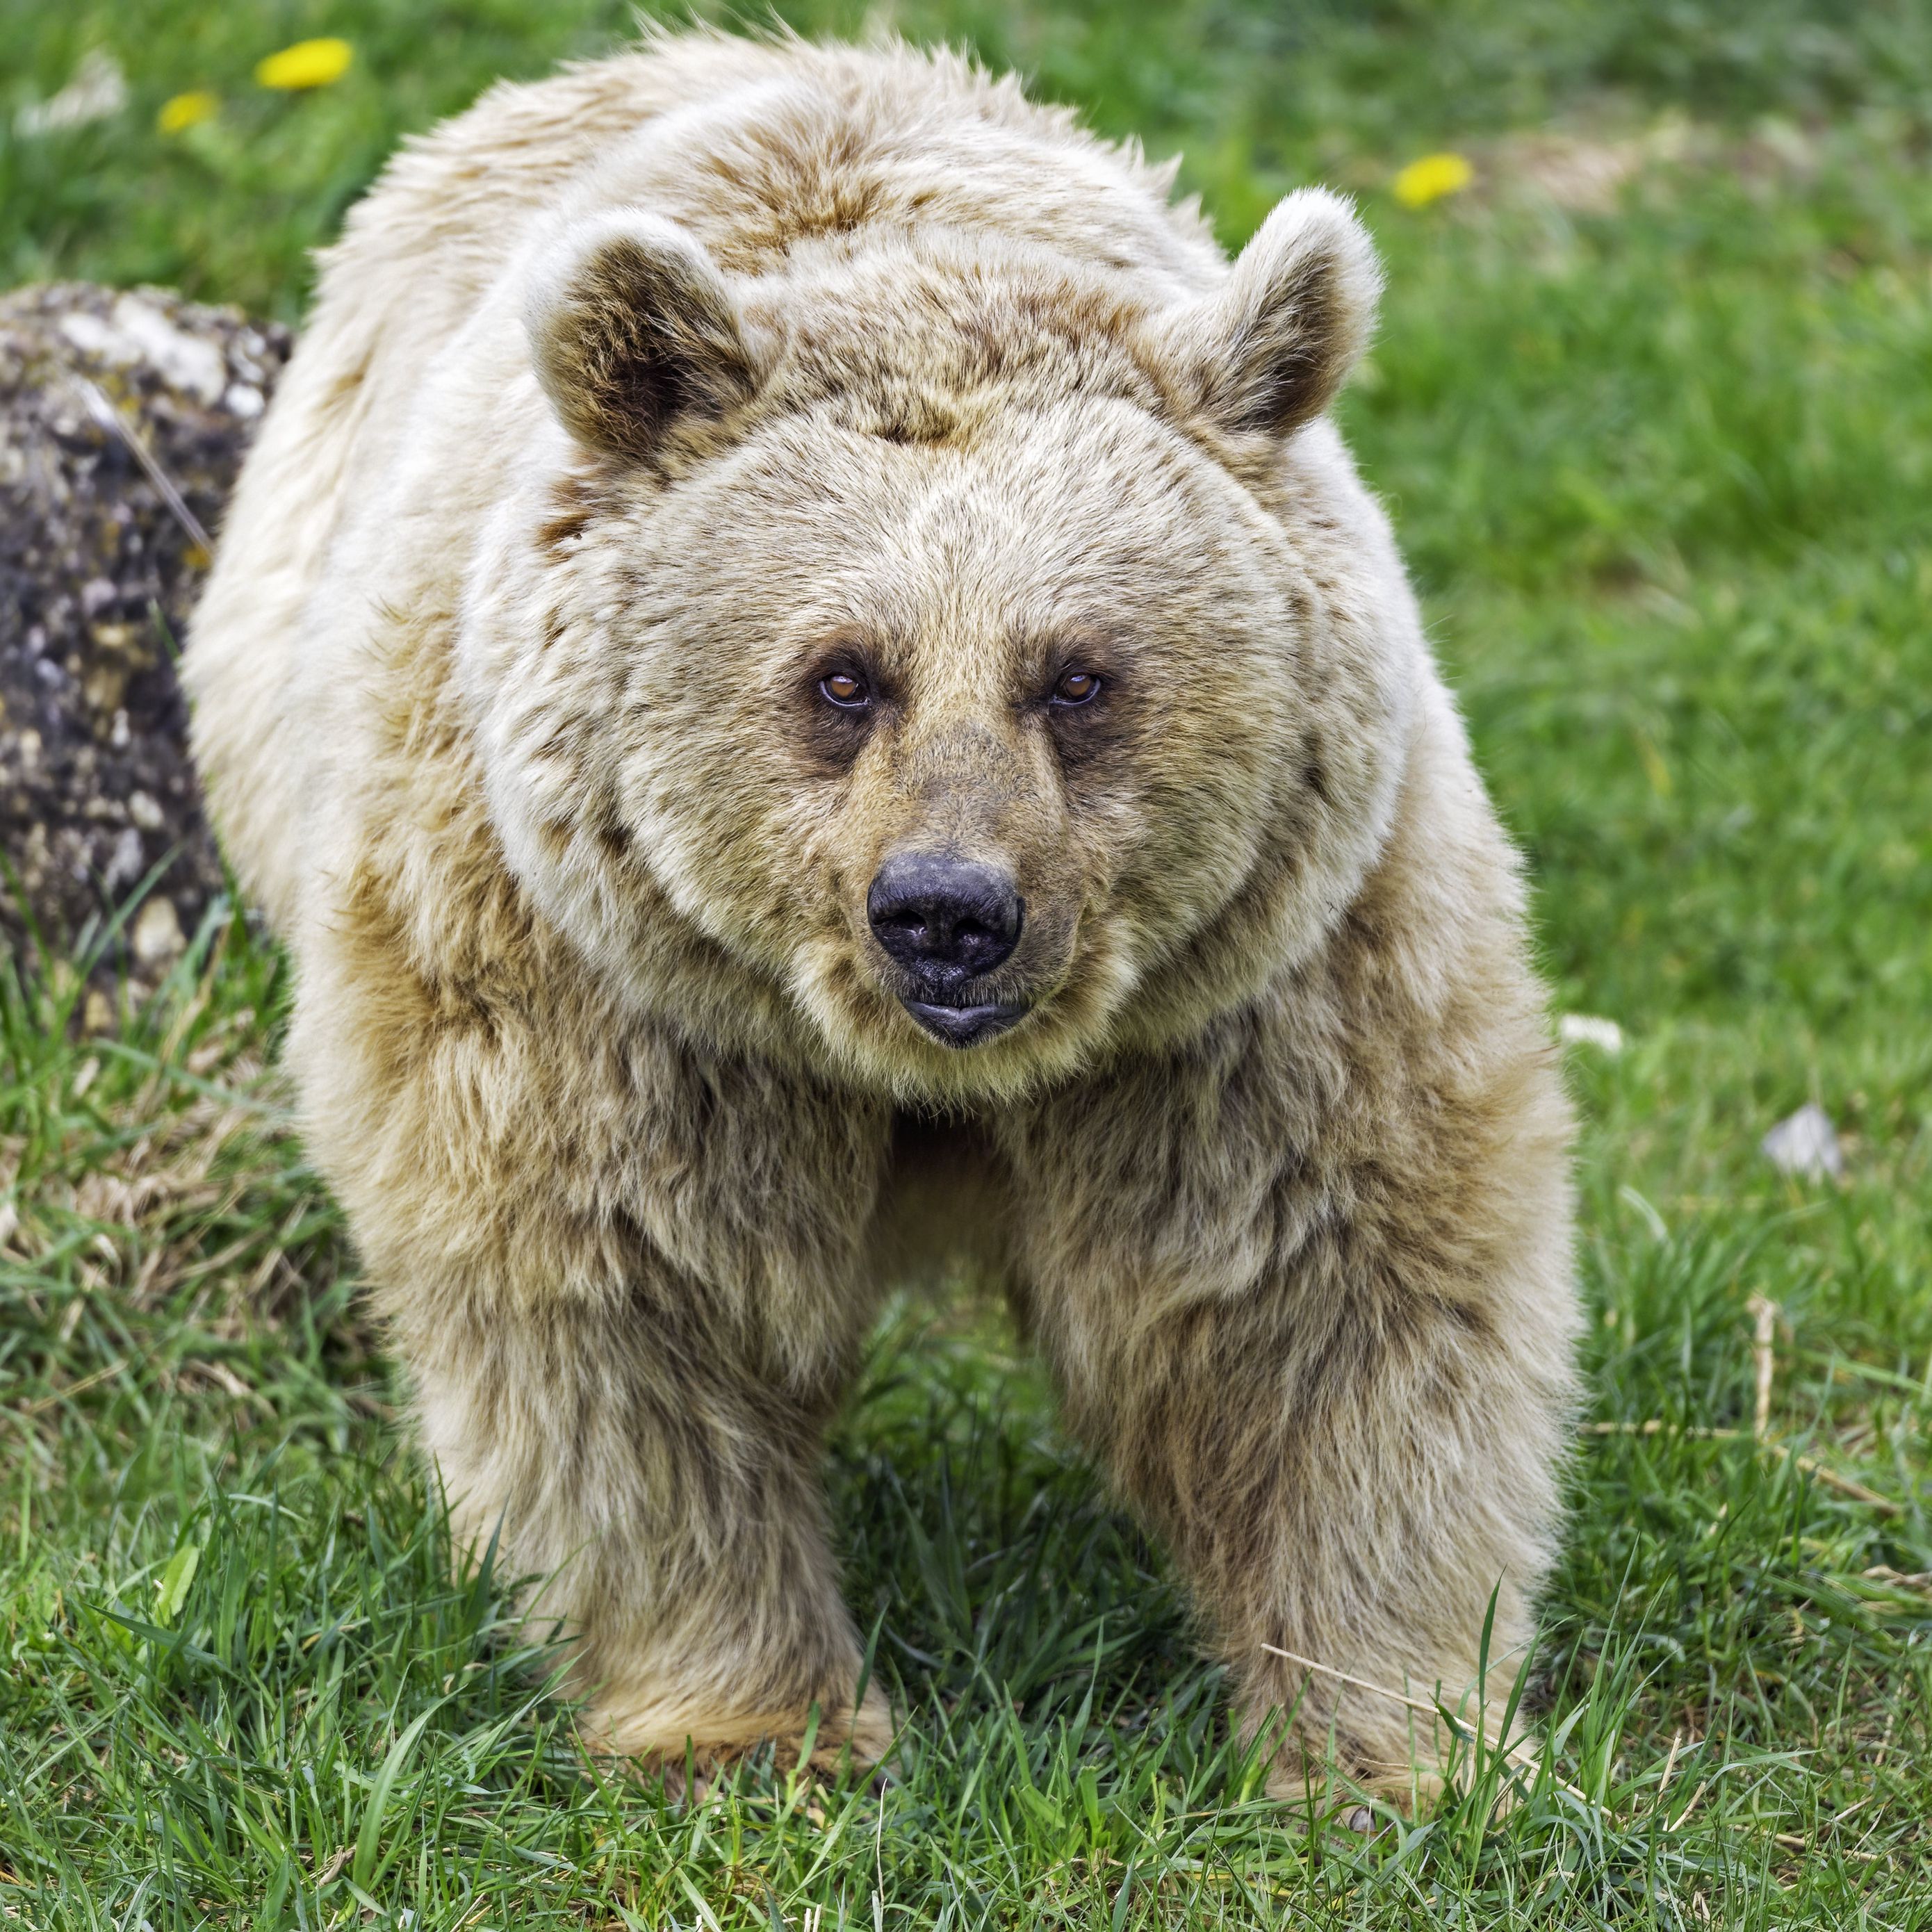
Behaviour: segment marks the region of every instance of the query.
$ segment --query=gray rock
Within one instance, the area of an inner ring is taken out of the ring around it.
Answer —
[[[135,886],[166,862],[149,899],[104,951],[95,973],[100,984],[120,977],[138,998],[166,970],[224,882],[186,750],[186,710],[175,678],[174,654],[208,565],[206,545],[290,344],[286,331],[151,289],[122,292],[82,284],[46,284],[0,294],[0,940],[24,949],[34,930],[57,952],[89,946]]]

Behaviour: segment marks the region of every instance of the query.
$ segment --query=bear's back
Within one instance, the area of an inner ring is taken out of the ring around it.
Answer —
[[[1108,144],[1081,129],[1071,110],[1030,102],[1011,76],[995,80],[952,53],[750,41],[702,33],[652,38],[640,51],[570,68],[539,83],[499,86],[466,112],[407,145],[348,219],[342,242],[326,253],[317,322],[339,284],[398,273],[418,284],[431,270],[445,280],[437,309],[460,316],[530,236],[532,220],[638,201],[687,226],[729,273],[768,273],[802,241],[936,224],[1004,234],[1084,260],[1194,287],[1222,261],[1195,204],[1170,204],[1174,165],[1150,166],[1135,143]]]

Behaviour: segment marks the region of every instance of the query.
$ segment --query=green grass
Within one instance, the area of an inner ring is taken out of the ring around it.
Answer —
[[[831,1478],[851,1598],[908,1727],[892,1786],[813,1788],[754,1770],[688,1809],[585,1761],[490,1580],[451,1583],[441,1516],[395,1425],[398,1390],[353,1306],[354,1268],[337,1214],[285,1126],[272,1072],[281,967],[238,928],[211,930],[158,1000],[102,1040],[74,1036],[72,986],[1,977],[0,1581],[0,1908],[32,1928],[844,1926],[1932,1927],[1932,854],[1928,838],[1932,584],[1932,13],[1920,5],[1490,0],[1302,7],[906,5],[908,32],[962,37],[1187,164],[1231,242],[1294,182],[1318,175],[1356,188],[1389,262],[1386,327],[1344,415],[1370,476],[1390,500],[1500,805],[1528,851],[1557,1004],[1622,1024],[1622,1056],[1577,1048],[1592,1421],[1574,1468],[1574,1528],[1524,1688],[1555,1748],[1515,1810],[1492,1820],[1481,1778],[1438,1815],[1370,1836],[1306,1829],[1262,1800],[1164,1567],[1055,1432],[1046,1389],[992,1316],[906,1306],[887,1323],[838,1439]],[[488,79],[609,44],[625,16],[604,3],[27,4],[0,16],[0,276],[152,277],[296,317],[304,263],[399,133],[462,104]],[[121,58],[136,98],[118,121],[35,141],[11,131],[14,107],[59,86],[93,42]],[[1598,157],[1636,141],[1650,158],[1594,209],[1558,206],[1532,180],[1550,127]],[[1756,1152],[1768,1126],[1815,1098],[1845,1137],[1841,1184],[1785,1180]],[[350,76],[299,99],[252,88],[259,55],[318,31],[355,41]],[[1412,212],[1386,187],[1400,163],[1445,143],[1478,160],[1470,194]],[[1774,1302],[1770,1444],[1754,1444],[1754,1296]],[[206,84],[224,94],[220,119],[171,141],[152,131],[160,99]],[[788,9],[807,28],[857,28],[856,8]]]

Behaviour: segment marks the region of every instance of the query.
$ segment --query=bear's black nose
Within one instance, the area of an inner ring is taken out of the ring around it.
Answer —
[[[895,856],[880,868],[868,892],[867,912],[873,931],[886,952],[925,981],[943,986],[991,972],[1010,955],[1020,934],[1024,907],[1010,878],[998,868],[936,854],[916,852]]]

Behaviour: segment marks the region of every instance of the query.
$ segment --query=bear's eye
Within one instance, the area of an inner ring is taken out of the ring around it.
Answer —
[[[830,673],[819,681],[819,692],[830,703],[843,710],[862,709],[869,700],[871,691],[863,679],[849,671],[840,670]]]
[[[1062,674],[1053,691],[1052,701],[1059,706],[1077,707],[1090,704],[1102,688],[1102,680],[1097,674],[1078,668],[1071,668]]]

